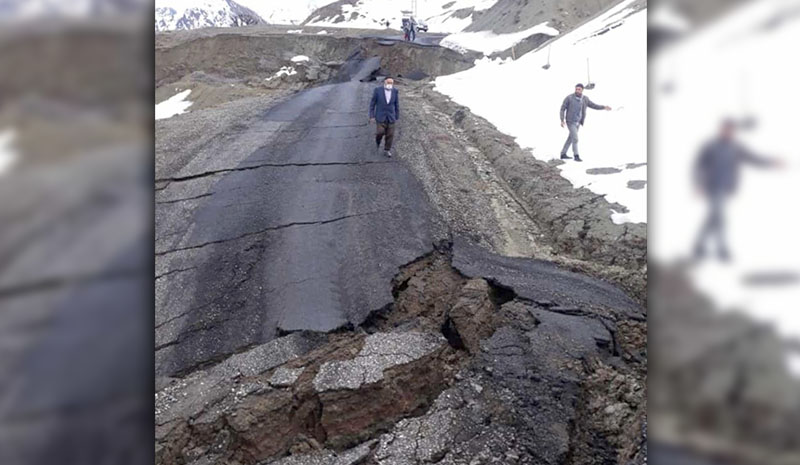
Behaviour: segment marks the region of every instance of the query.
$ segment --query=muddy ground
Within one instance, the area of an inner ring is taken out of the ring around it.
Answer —
[[[647,363],[645,226],[612,224],[607,201],[586,190],[574,190],[553,165],[537,161],[485,121],[433,91],[429,78],[418,80],[398,77],[403,117],[398,129],[395,157],[417,177],[438,220],[435,250],[401,267],[392,282],[392,303],[373,313],[360,325],[328,333],[294,332],[172,377],[158,377],[156,389],[156,451],[158,463],[412,464],[421,463],[622,464],[646,462],[646,391]],[[192,85],[198,98],[190,113],[156,124],[156,152],[157,202],[184,201],[164,197],[171,169],[190,163],[192,154],[230,139],[229,151],[246,153],[243,141],[235,139],[238,129],[298,90],[334,81],[350,56],[381,56],[381,74],[402,75],[418,69],[432,75],[460,70],[470,64],[442,49],[403,45],[385,46],[353,37],[308,43],[302,36],[267,40],[283,42],[279,52],[239,68],[203,59],[232,44],[248,57],[265,51],[264,37],[210,37],[182,40],[175,35],[157,41],[157,95],[164,99]],[[297,53],[312,58],[293,75],[263,82]],[[158,276],[180,271],[157,267]]]

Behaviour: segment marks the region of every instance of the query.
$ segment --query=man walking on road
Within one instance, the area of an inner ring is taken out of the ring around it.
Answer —
[[[584,85],[580,83],[576,85],[574,94],[569,95],[564,99],[560,111],[561,128],[566,127],[569,129],[569,135],[562,149],[560,159],[570,159],[567,152],[571,144],[575,161],[580,162],[583,160],[579,157],[578,142],[578,133],[579,127],[584,125],[587,107],[599,110],[603,109],[610,111],[612,107],[596,104],[583,94]]]
[[[381,140],[385,137],[384,154],[387,157],[392,157],[391,151],[394,134],[394,123],[399,120],[399,97],[398,90],[393,87],[393,78],[387,77],[384,82],[384,85],[375,88],[370,102],[369,113],[370,123],[376,122],[376,145],[379,153]]]

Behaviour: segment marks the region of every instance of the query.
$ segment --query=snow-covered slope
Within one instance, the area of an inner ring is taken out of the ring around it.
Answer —
[[[266,22],[252,10],[241,5],[231,0],[156,0],[155,7],[155,31],[195,29],[205,27],[229,27],[251,25]]]
[[[440,43],[441,45],[463,53],[467,50],[472,50],[481,52],[487,56],[508,49],[529,37],[536,34],[542,34],[546,36],[555,36],[559,35],[559,31],[551,27],[546,23],[542,23],[531,28],[514,33],[504,34],[496,34],[490,31],[468,32],[463,32],[451,34],[445,37]]]
[[[254,11],[269,24],[300,24],[310,16],[312,12],[324,6],[335,2],[335,0],[237,0],[238,3]]]
[[[596,89],[584,91],[594,102],[613,107],[612,112],[589,110],[585,126],[580,131],[580,144],[583,163],[570,161],[560,166],[562,174],[576,186],[584,186],[627,208],[629,213],[608,211],[614,222],[647,222],[647,49],[646,45],[647,23],[646,9],[635,12],[631,7],[635,0],[626,0],[595,19],[553,41],[550,45],[529,53],[516,60],[478,60],[475,67],[463,72],[436,78],[436,89],[493,123],[503,132],[516,137],[520,146],[532,149],[534,157],[545,160],[558,158],[568,131],[561,128],[558,113],[564,97],[573,92],[575,83],[587,81],[587,58],[590,59],[592,81],[596,83]],[[551,55],[549,70],[542,69],[548,60],[548,48]]]
[[[395,0],[339,0],[316,11],[309,16],[307,24],[313,26],[381,29],[386,27],[387,20],[391,28],[400,29],[404,10],[410,10],[411,2],[402,2]],[[461,31],[471,24],[473,12],[486,10],[494,5],[497,0],[418,0],[416,17],[422,19],[428,24],[430,32],[440,32],[449,33]]]

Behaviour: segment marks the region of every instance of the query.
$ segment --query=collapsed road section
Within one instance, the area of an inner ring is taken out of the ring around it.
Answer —
[[[279,463],[283,464],[434,463],[491,462],[498,459],[506,463],[620,463],[642,463],[645,456],[645,407],[646,331],[641,308],[614,287],[543,263],[497,256],[460,239],[401,268],[392,281],[393,305],[373,315],[357,330],[332,333],[296,332],[257,346],[212,367],[175,380],[162,379],[156,397],[157,463]]]

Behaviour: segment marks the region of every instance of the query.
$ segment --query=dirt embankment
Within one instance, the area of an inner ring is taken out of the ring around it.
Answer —
[[[192,73],[201,72],[222,78],[249,81],[258,81],[271,76],[283,66],[304,66],[290,60],[298,55],[307,56],[311,62],[305,66],[321,65],[336,68],[358,53],[365,57],[379,56],[382,60],[382,66],[394,75],[408,75],[415,71],[428,76],[447,75],[470,68],[474,57],[461,55],[449,49],[368,38],[302,34],[247,34],[241,31],[193,36],[187,32],[185,40],[174,37],[160,40],[156,50],[155,62],[156,66],[155,74],[156,88],[174,82]],[[323,76],[315,81],[323,80],[328,76]]]
[[[342,31],[330,35],[304,34],[287,34],[285,30],[261,27],[241,29],[182,31],[156,35],[155,67],[156,102],[160,102],[185,89],[191,89],[192,112],[242,98],[268,96],[275,98],[282,98],[302,89],[336,80],[343,66],[348,60],[380,57],[384,74],[422,79],[429,76],[447,75],[467,69],[472,66],[474,55],[461,55],[449,49],[368,38],[355,34],[343,36]]]

